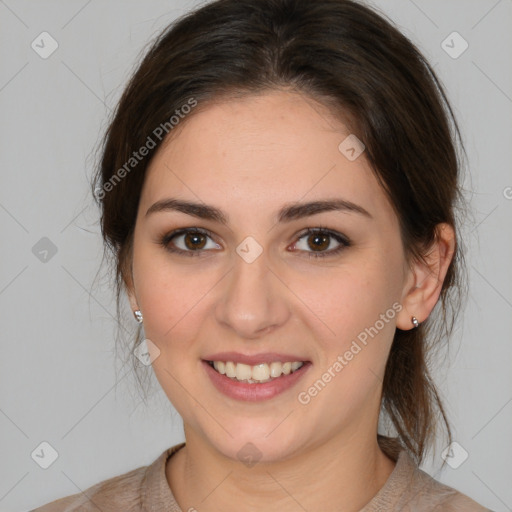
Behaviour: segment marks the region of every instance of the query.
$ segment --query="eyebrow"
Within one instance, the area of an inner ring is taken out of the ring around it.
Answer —
[[[329,211],[337,211],[360,214],[368,218],[373,218],[371,214],[361,206],[344,199],[336,199],[330,200],[326,199],[303,203],[299,202],[287,204],[279,210],[276,217],[278,222],[288,222],[313,215]],[[225,225],[229,225],[229,217],[221,210],[213,206],[175,198],[167,198],[155,202],[146,212],[146,216],[156,212],[177,211],[202,219],[214,221]]]

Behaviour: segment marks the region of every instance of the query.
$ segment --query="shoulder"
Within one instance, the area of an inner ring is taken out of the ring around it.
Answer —
[[[489,509],[484,507],[466,495],[449,486],[442,483],[417,467],[411,468],[411,478],[407,491],[402,497],[400,505],[403,506],[403,512],[421,511],[438,512],[490,512]]]
[[[141,466],[128,472],[100,482],[88,488],[84,491],[55,500],[29,512],[83,512],[96,511],[108,512],[122,510],[126,512],[142,511],[141,498],[146,481],[148,470],[154,463],[149,466]],[[161,459],[166,453],[165,451],[157,460]]]
[[[395,467],[385,484],[373,499],[360,512],[380,512],[384,510],[406,512],[492,512],[469,497],[435,479],[427,473],[419,468],[415,461],[406,449],[395,449],[396,447],[390,445],[393,449],[386,452],[391,459],[396,461]]]

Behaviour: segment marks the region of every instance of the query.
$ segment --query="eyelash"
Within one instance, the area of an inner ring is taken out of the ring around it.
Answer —
[[[298,236],[298,240],[310,235],[324,234],[334,239],[341,244],[338,248],[327,251],[322,251],[318,252],[312,251],[306,251],[309,258],[323,258],[337,255],[346,248],[352,245],[350,240],[344,235],[326,228],[320,226],[317,228],[308,228]],[[165,235],[159,240],[159,244],[169,252],[194,257],[200,256],[204,250],[190,251],[186,251],[171,247],[170,243],[172,239],[180,235],[193,233],[194,234],[201,234],[209,237],[213,239],[212,233],[205,229],[192,227],[194,228],[187,228],[179,229]]]

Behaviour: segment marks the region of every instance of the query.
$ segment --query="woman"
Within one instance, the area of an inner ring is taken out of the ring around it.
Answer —
[[[133,353],[153,366],[158,381],[183,420],[186,442],[170,448],[152,463],[36,509],[44,512],[65,510],[272,511],[485,511],[477,502],[430,477],[418,467],[436,437],[436,418],[441,417],[451,444],[450,425],[427,368],[427,349],[450,331],[459,303],[461,258],[454,210],[459,200],[458,128],[439,81],[416,47],[380,15],[361,4],[346,0],[216,0],[189,14],[164,31],[147,54],[123,94],[106,135],[101,165],[92,188],[102,210],[101,224],[106,248],[113,251],[119,296],[126,291],[136,320],[144,327],[146,356],[138,336]],[[381,417],[390,421],[394,436],[377,434]]]

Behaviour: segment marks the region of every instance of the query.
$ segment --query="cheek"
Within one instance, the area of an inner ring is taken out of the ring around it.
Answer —
[[[316,404],[317,410],[329,410],[333,416],[339,419],[356,415],[358,410],[365,404],[377,404],[380,399],[380,389],[387,359],[395,330],[395,319],[399,305],[394,299],[393,283],[389,280],[390,274],[382,272],[379,265],[370,270],[367,265],[358,272],[353,266],[350,271],[331,273],[328,279],[317,281],[318,286],[313,287],[305,282],[302,288],[299,292],[315,315],[309,313],[308,323],[316,345],[318,364],[315,373],[304,385],[302,391]]]
[[[138,257],[134,257],[133,269],[139,303],[144,315],[144,335],[158,347],[159,353],[152,363],[154,374],[171,403],[184,418],[188,418],[190,410],[194,405],[184,387],[194,396],[199,396],[200,390],[194,389],[194,382],[190,380],[198,363],[199,354],[195,340],[200,339],[200,329],[204,322],[206,301],[200,301],[215,282],[206,275],[199,276],[184,272],[179,266],[162,260],[161,256],[155,257],[155,253],[143,255],[142,250]]]
[[[301,300],[302,321],[307,324],[314,337],[321,368],[328,368],[336,361],[338,356],[347,353],[352,368],[370,367],[380,371],[385,363],[394,332],[397,311],[400,307],[396,299],[400,297],[397,281],[398,269],[391,266],[391,261],[379,256],[381,251],[375,251],[376,257],[355,258],[350,262],[336,268],[323,269],[321,273],[299,278],[293,285],[294,292]]]
[[[179,266],[172,263],[163,250],[146,247],[142,247],[134,254],[133,271],[138,302],[143,312],[145,333],[148,338],[154,340],[161,350],[166,350],[170,349],[168,341],[175,339],[183,340],[183,336],[191,338],[194,334],[191,330],[200,323],[192,321],[197,313],[201,297],[211,288],[204,276],[199,280],[190,275]]]
[[[355,267],[342,267],[338,270],[330,269],[321,276],[317,275],[312,280],[311,276],[298,282],[293,288],[297,295],[318,319],[323,321],[326,329],[326,337],[346,339],[347,335],[354,335],[354,329],[361,328],[374,323],[385,310],[389,308],[397,295],[396,284],[391,278],[391,273],[378,265],[373,266],[365,265],[359,268]]]

